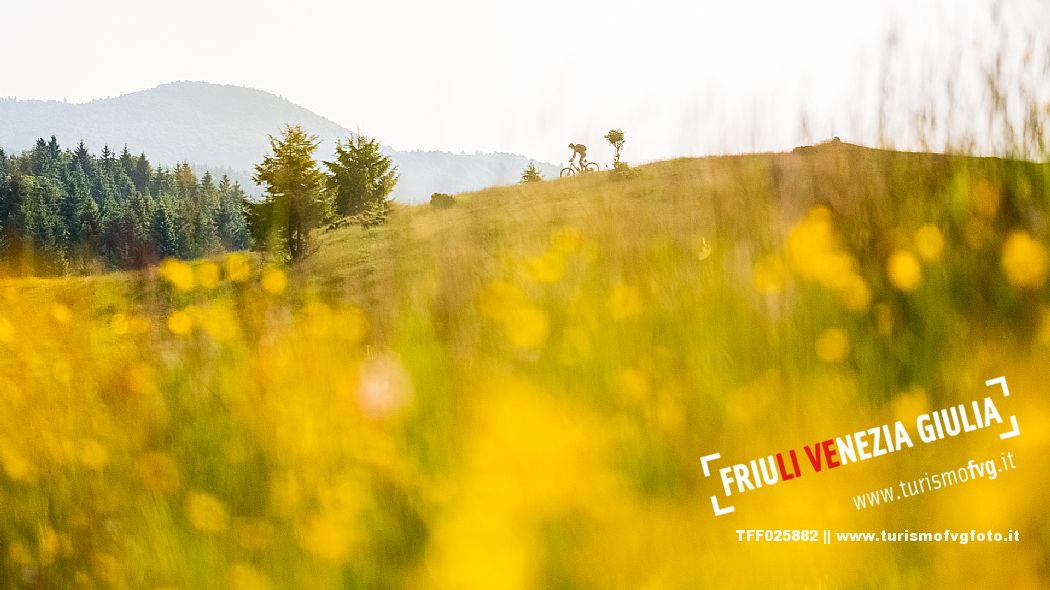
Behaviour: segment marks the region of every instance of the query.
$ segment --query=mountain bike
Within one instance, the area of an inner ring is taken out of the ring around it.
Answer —
[[[566,167],[561,170],[560,177],[567,177],[592,172],[596,172],[600,170],[600,166],[595,162],[582,162],[578,165],[572,162]]]

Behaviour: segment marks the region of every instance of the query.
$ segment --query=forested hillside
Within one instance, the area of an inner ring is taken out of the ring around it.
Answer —
[[[73,150],[62,148],[54,135],[48,142],[40,138],[35,147],[13,157],[0,152],[0,271],[22,274],[54,274],[95,268],[138,268],[168,257],[194,258],[247,247],[249,241],[241,205],[246,193],[226,176],[216,180],[209,172],[199,179],[188,164],[177,164],[173,168],[155,167],[144,154],[134,155],[125,148],[119,156],[106,147],[95,157],[82,142]]]

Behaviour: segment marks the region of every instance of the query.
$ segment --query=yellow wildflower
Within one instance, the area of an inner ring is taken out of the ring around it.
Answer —
[[[540,256],[536,256],[528,259],[525,264],[525,273],[528,278],[536,282],[543,283],[553,283],[562,279],[565,273],[565,269],[566,265],[563,256],[556,252],[548,252]]]
[[[627,319],[636,316],[641,313],[642,305],[641,298],[638,292],[634,287],[624,284],[619,284],[613,290],[608,301],[608,308],[614,319],[621,320]]]
[[[111,320],[110,327],[114,334],[120,336],[128,333],[130,325],[129,321],[126,315],[122,313],[115,313]]]
[[[225,307],[214,306],[203,310],[200,317],[202,329],[213,339],[219,342],[225,342],[230,340],[238,334],[239,330],[239,325],[232,311]]]
[[[1048,267],[1048,259],[1045,247],[1024,231],[1014,231],[1007,238],[1003,246],[1001,259],[1003,268],[1009,281],[1017,286],[1027,288],[1037,288],[1042,286],[1047,279]]]
[[[229,519],[228,513],[224,505],[212,495],[204,493],[192,492],[187,495],[185,509],[191,525],[199,531],[210,533],[216,533],[224,531],[227,527]]]
[[[514,347],[527,349],[538,348],[545,344],[549,331],[549,323],[546,313],[540,308],[530,305],[524,305],[510,310],[504,321],[504,327],[508,337]]]
[[[225,265],[226,274],[230,281],[238,283],[246,282],[250,279],[251,267],[247,256],[240,253],[232,253],[226,258]]]
[[[95,439],[88,439],[82,442],[80,453],[80,461],[84,466],[96,471],[101,471],[109,462],[109,453],[105,446]]]
[[[60,324],[68,324],[72,319],[72,312],[68,306],[61,304],[55,304],[51,310],[51,315],[56,322]]]
[[[171,258],[163,260],[159,268],[159,275],[166,280],[179,291],[189,291],[193,289],[194,285],[194,274],[192,269],[188,263]]]
[[[96,578],[108,584],[115,585],[121,582],[122,576],[122,566],[119,560],[114,556],[108,553],[96,553],[92,560],[92,571]]]
[[[922,259],[929,262],[935,262],[940,260],[943,255],[945,244],[944,236],[936,226],[929,224],[925,224],[916,233],[914,241],[917,252]]]
[[[269,579],[250,565],[242,563],[237,563],[231,569],[228,578],[228,585],[231,590],[270,590],[272,585]]]
[[[871,302],[872,297],[870,289],[868,285],[863,278],[856,274],[847,274],[840,291],[840,294],[843,305],[846,309],[853,311],[863,311],[867,310]]]
[[[0,440],[0,462],[2,462],[4,471],[11,479],[25,483],[34,483],[37,476],[37,469],[33,462],[23,452],[8,441],[4,440]]]
[[[305,526],[299,532],[299,541],[303,549],[326,562],[338,565],[346,563],[350,556],[355,539],[352,531],[346,519],[332,514],[323,514],[311,517]]]
[[[525,302],[525,296],[517,285],[504,281],[496,280],[486,286],[479,296],[478,301],[478,307],[480,312],[487,317],[498,320],[503,318],[508,309],[519,307]]]
[[[193,324],[190,314],[182,310],[175,310],[169,317],[167,323],[169,330],[176,335],[186,335],[192,330]]]
[[[204,261],[196,268],[196,280],[203,288],[209,290],[213,289],[219,284],[221,276],[220,269],[216,263],[209,261]]]
[[[898,250],[891,255],[887,263],[887,274],[891,284],[900,291],[908,293],[918,288],[922,281],[922,270],[919,261],[912,253],[902,250]]]
[[[828,328],[819,335],[815,343],[816,352],[819,359],[826,363],[832,364],[840,362],[846,358],[850,350],[850,345],[848,337],[845,331],[839,328]]]
[[[270,267],[263,271],[261,279],[262,288],[267,292],[273,295],[280,295],[286,290],[288,281],[286,274],[280,268]]]

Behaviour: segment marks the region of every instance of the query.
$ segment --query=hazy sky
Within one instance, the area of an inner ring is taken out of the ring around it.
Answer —
[[[781,148],[834,135],[869,143],[875,141],[879,90],[886,68],[884,54],[891,31],[897,31],[889,99],[897,124],[911,123],[913,108],[953,79],[966,80],[965,70],[1003,45],[985,0],[851,0],[613,1],[378,0],[366,2],[235,0],[53,0],[48,2],[2,1],[5,55],[0,96],[81,101],[127,93],[175,80],[194,80],[250,86],[273,92],[399,149],[424,148],[518,152],[555,163],[566,159],[569,140],[586,143],[597,157],[606,156],[602,133],[617,126],[627,131],[626,160],[639,161],[685,155]],[[1045,44],[1050,3],[1042,0],[1002,2],[1012,60],[1026,51],[1034,34],[1037,57]]]

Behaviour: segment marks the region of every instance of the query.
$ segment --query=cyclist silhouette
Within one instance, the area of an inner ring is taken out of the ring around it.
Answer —
[[[570,158],[569,163],[571,165],[578,154],[580,159],[579,164],[582,169],[586,161],[586,153],[587,149],[585,145],[571,143],[567,146],[574,151]]]

